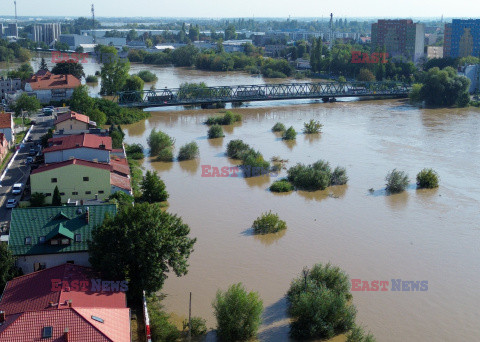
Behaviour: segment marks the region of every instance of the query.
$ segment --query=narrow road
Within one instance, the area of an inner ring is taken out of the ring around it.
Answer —
[[[0,191],[0,227],[9,222],[11,215],[11,209],[6,209],[6,201],[11,198],[16,198],[19,202],[22,195],[12,195],[11,190],[14,183],[22,183],[25,185],[28,179],[30,172],[30,166],[26,164],[26,160],[29,155],[30,147],[35,145],[40,142],[40,137],[46,133],[51,126],[53,126],[53,116],[44,117],[39,114],[36,116],[32,116],[32,120],[36,122],[30,134],[33,140],[33,142],[22,144],[18,153],[10,168],[1,182]]]

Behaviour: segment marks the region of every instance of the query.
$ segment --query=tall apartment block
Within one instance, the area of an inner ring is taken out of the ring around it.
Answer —
[[[452,58],[471,56],[480,57],[480,19],[469,19],[465,20],[461,19],[453,19],[451,24],[445,24],[444,47],[444,57],[454,57]]]
[[[424,56],[425,25],[420,23],[413,23],[413,21],[409,19],[402,19],[400,20],[378,20],[378,22],[372,24],[372,39],[371,37],[372,46],[381,48],[385,48],[385,52],[389,53],[389,57],[405,58],[408,60],[416,62]]]
[[[37,24],[33,25],[32,33],[34,42],[43,42],[49,45],[58,40],[61,33],[61,23],[47,23],[45,24]]]

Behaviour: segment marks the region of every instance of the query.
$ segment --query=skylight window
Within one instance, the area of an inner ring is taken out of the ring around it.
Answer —
[[[52,337],[53,327],[49,326],[45,327],[43,327],[42,334],[42,338],[50,338]]]
[[[102,318],[95,316],[92,315],[91,317],[92,319],[101,323],[104,323],[104,320]]]

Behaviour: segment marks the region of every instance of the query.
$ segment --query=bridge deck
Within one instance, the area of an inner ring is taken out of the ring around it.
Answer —
[[[152,90],[121,92],[115,97],[119,105],[127,107],[150,107],[211,104],[216,103],[284,100],[301,99],[312,99],[346,97],[406,97],[411,87],[405,83],[387,82],[352,82],[348,83],[326,82],[324,83],[301,83],[279,84],[248,85],[213,87],[200,87],[192,85],[186,87],[170,89],[168,88]]]

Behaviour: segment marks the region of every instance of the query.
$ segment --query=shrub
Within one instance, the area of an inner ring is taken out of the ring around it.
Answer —
[[[329,170],[324,170],[320,169],[320,166],[326,166],[319,164],[315,167],[312,165],[297,164],[296,166],[290,168],[287,172],[287,178],[296,188],[306,190],[323,190],[330,185],[330,181],[331,175]],[[326,165],[328,166],[328,162]]]
[[[240,154],[250,149],[249,145],[245,143],[241,140],[239,139],[235,139],[237,140],[231,140],[227,145],[227,153],[228,157],[235,159],[240,159]]]
[[[385,179],[387,183],[386,184],[386,190],[391,193],[396,193],[404,191],[407,188],[408,184],[408,175],[403,171],[399,171],[395,169],[388,174],[387,175]]]
[[[293,338],[300,339],[318,338],[327,339],[331,338],[339,334],[344,333],[353,328],[356,314],[356,308],[348,303],[351,296],[349,292],[350,286],[349,278],[341,269],[330,264],[317,264],[310,270],[308,270],[306,277],[302,275],[292,281],[290,288],[287,294],[288,306],[288,311],[292,319],[290,327],[290,333]]]
[[[130,205],[134,202],[134,197],[122,191],[118,191],[113,194],[109,196],[109,201],[114,202],[112,203],[117,203],[119,207],[122,207]]]
[[[143,70],[137,73],[138,77],[139,77],[145,82],[153,82],[157,80],[158,79],[156,75],[150,71],[148,70]]]
[[[151,331],[153,341],[177,341],[178,338],[180,338],[180,332],[175,325],[169,322],[170,316],[162,310],[162,308],[157,298],[153,297],[149,299],[147,305],[149,314]]]
[[[167,147],[163,149],[157,154],[157,160],[160,161],[169,162],[173,161],[173,152],[171,147]]]
[[[285,125],[282,123],[278,122],[272,127],[272,131],[275,132],[284,132],[286,129]]]
[[[208,131],[208,138],[210,139],[224,137],[223,131],[221,126],[217,124],[216,124],[212,126],[211,126]]]
[[[208,125],[228,125],[232,124],[236,122],[240,122],[242,119],[241,115],[236,113],[232,113],[231,111],[226,111],[224,115],[222,116],[213,116],[208,118],[205,123]]]
[[[61,206],[62,204],[61,200],[62,201],[60,193],[58,186],[55,186],[52,198],[52,205],[55,206]]]
[[[429,169],[425,168],[418,173],[416,177],[417,185],[418,188],[434,188],[438,187],[439,182],[438,175],[433,169]]]
[[[142,194],[141,200],[145,202],[151,203],[162,202],[167,200],[169,196],[168,192],[167,192],[165,183],[161,180],[156,171],[152,172],[153,171],[147,171],[140,184],[143,193]]]
[[[343,185],[347,183],[348,181],[348,177],[346,174],[346,169],[343,167],[341,167],[337,166],[331,175],[331,179],[330,184],[333,185]]]
[[[191,317],[191,336],[201,336],[206,334],[207,332],[206,320],[200,317],[193,316],[195,317]],[[183,330],[187,332],[189,327],[188,319],[183,320]]]
[[[296,139],[296,134],[297,134],[293,127],[291,125],[291,127],[287,129],[284,133],[282,137],[285,140],[292,140]]]
[[[319,133],[321,129],[324,126],[318,121],[316,121],[312,119],[308,122],[305,122],[303,132],[306,134],[310,134]]]
[[[144,158],[143,147],[141,144],[132,144],[130,145],[126,145],[125,148],[127,156],[129,159],[133,159],[137,160],[142,159]]]
[[[41,207],[45,205],[45,194],[36,192],[31,195],[30,203],[31,207]]]
[[[270,191],[275,192],[289,192],[294,190],[294,186],[287,180],[283,179],[282,180],[278,180],[273,183],[270,187]]]
[[[247,292],[242,284],[238,283],[231,286],[226,292],[218,291],[215,299],[212,304],[217,322],[217,334],[222,340],[229,341],[243,341],[251,338],[255,336],[261,322],[261,317],[263,310],[263,303],[257,292]]]
[[[157,155],[160,151],[164,150],[165,148],[173,146],[175,140],[165,133],[160,131],[157,132],[154,128],[150,134],[147,140],[148,144],[150,148],[150,153],[153,157],[153,155]]]
[[[278,214],[275,214],[270,211],[263,214],[254,221],[252,226],[254,230],[255,234],[262,234],[275,233],[282,230],[287,229],[285,221],[279,219]]]
[[[241,158],[243,162],[242,167],[245,177],[258,176],[269,173],[270,171],[270,163],[264,159],[261,153],[252,149],[248,149],[250,150],[241,153]]]
[[[363,328],[359,326],[355,325],[351,331],[347,334],[347,338],[346,342],[376,342],[376,340],[372,334],[370,333],[365,334],[365,332]]]
[[[88,75],[86,78],[86,82],[89,83],[98,83],[98,77],[94,75]]]
[[[198,157],[199,153],[199,148],[196,142],[190,142],[192,143],[188,143],[181,147],[178,156],[178,160],[182,161],[183,160],[190,160],[195,158]]]

